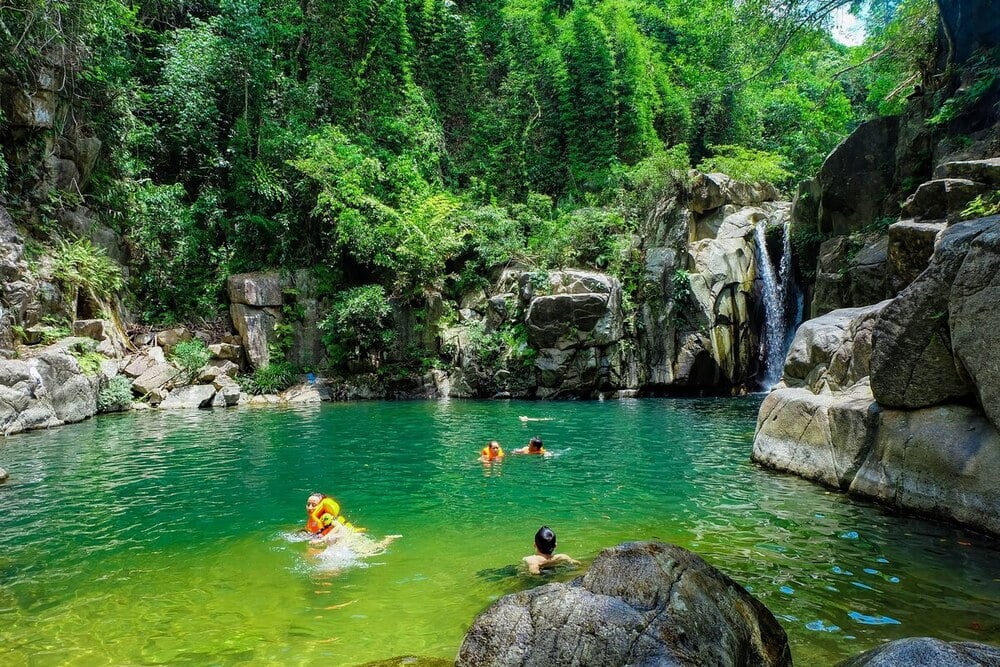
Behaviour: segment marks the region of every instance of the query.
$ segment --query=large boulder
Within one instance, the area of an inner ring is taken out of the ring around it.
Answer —
[[[946,642],[933,638],[922,637],[900,639],[882,645],[847,660],[838,663],[837,667],[1000,667],[1000,648],[973,642]]]
[[[878,117],[862,124],[829,154],[816,177],[821,192],[818,210],[818,223],[820,232],[845,235],[871,225],[878,218],[888,213],[886,203],[892,190],[895,168],[895,156],[899,132],[899,117]]]
[[[918,408],[956,400],[971,395],[973,388],[965,372],[959,369],[952,353],[949,311],[952,286],[974,241],[985,232],[996,229],[1000,222],[1000,216],[953,225],[942,233],[929,267],[879,314],[873,333],[873,350],[871,366],[871,383],[873,392],[879,403],[887,407]]]
[[[890,294],[894,296],[912,283],[928,266],[933,253],[937,238],[946,227],[945,223],[918,222],[913,220],[902,220],[891,225],[888,232],[888,275]]]
[[[31,429],[44,428],[80,421],[94,415],[97,410],[97,396],[100,386],[100,377],[83,374],[76,358],[63,347],[54,346],[41,352],[30,360],[0,360],[0,432],[7,435]]]
[[[850,487],[850,494],[875,499],[887,504],[957,521],[995,534],[1000,533],[1000,489],[995,481],[1000,478],[1000,432],[977,410],[968,406],[942,405],[921,410],[909,411],[885,410],[881,412],[873,449],[858,471]]]
[[[803,388],[778,388],[766,397],[760,409],[751,457],[753,461],[769,468],[790,472],[833,488],[847,489],[872,445],[878,422],[878,407],[867,384],[861,383],[845,394],[816,394]]]
[[[814,392],[838,390],[852,386],[869,375],[870,361],[872,350],[872,332],[878,313],[890,303],[886,300],[874,305],[860,308],[840,309],[805,322],[798,328],[786,357],[783,377],[786,384],[793,387],[807,387]]]
[[[741,586],[694,554],[677,546],[654,542],[633,542],[602,551],[586,574],[568,584],[555,583],[503,597],[475,619],[460,648],[456,663],[458,667],[515,666],[521,667],[646,665],[791,666],[791,657],[786,635],[772,614]]]
[[[965,179],[937,179],[925,182],[903,204],[901,212],[905,217],[921,220],[948,220],[953,222],[959,220],[962,212],[974,198],[988,190],[986,185]]]
[[[244,345],[244,351],[254,368],[259,368],[266,365],[269,361],[269,346],[275,337],[274,327],[278,319],[278,313],[272,308],[259,308],[238,303],[231,303],[230,312],[234,326],[239,333]]]
[[[723,173],[709,173],[693,172],[691,180],[691,191],[688,205],[692,212],[701,213],[729,204],[740,206],[749,206],[779,199],[780,194],[776,187],[767,183],[749,183],[735,180]]]
[[[230,303],[259,307],[278,307],[282,305],[282,282],[278,273],[245,273],[230,276],[228,280],[228,290]]]
[[[973,241],[951,288],[948,307],[952,349],[962,369],[971,379],[979,403],[994,426],[1000,427],[1000,216],[990,227]]]
[[[172,390],[164,401],[160,403],[160,409],[192,409],[206,407],[212,407],[212,401],[216,394],[216,388],[212,385],[189,385]]]

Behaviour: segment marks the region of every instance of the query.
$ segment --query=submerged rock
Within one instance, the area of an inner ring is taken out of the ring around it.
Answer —
[[[660,542],[631,542],[601,552],[587,573],[568,584],[554,583],[501,598],[476,619],[463,641],[456,663],[460,667],[482,666],[635,665],[791,666],[791,657],[786,635],[772,614],[741,586],[690,551]]]

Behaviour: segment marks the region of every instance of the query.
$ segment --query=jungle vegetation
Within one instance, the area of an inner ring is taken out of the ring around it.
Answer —
[[[778,2],[774,0],[43,0],[0,3],[0,79],[27,87],[53,60],[65,67],[62,93],[71,100],[74,117],[104,143],[95,174],[78,196],[102,222],[122,234],[131,248],[130,285],[138,314],[147,322],[177,321],[219,313],[226,276],[247,270],[313,268],[324,290],[353,313],[384,314],[385,301],[439,289],[453,296],[488,279],[491,272],[513,260],[544,268],[576,264],[627,274],[631,239],[650,204],[691,166],[723,167],[786,187],[816,171],[823,158],[861,119],[897,110],[931,57],[937,10],[932,0]],[[55,194],[38,191],[37,180],[0,120],[5,143],[0,166],[0,189],[10,210],[50,205]],[[865,43],[849,47],[830,36],[833,15],[848,10],[867,28]]]

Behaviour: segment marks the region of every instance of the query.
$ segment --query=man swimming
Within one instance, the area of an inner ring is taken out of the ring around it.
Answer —
[[[529,574],[540,575],[542,569],[557,566],[563,564],[575,566],[580,565],[578,561],[564,554],[553,554],[556,547],[556,534],[547,526],[543,526],[536,532],[534,540],[536,554],[522,558],[528,568]]]

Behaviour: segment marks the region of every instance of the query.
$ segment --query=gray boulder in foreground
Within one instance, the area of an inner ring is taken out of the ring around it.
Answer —
[[[1000,667],[1000,648],[973,642],[945,642],[930,638],[908,638],[893,641],[840,663],[836,667]]]
[[[586,574],[567,584],[555,583],[502,597],[476,619],[462,643],[456,663],[460,667],[513,665],[528,667],[644,665],[673,666],[689,665],[736,666],[790,666],[792,662],[785,632],[767,609],[738,584],[693,553],[673,545],[656,542],[630,542],[602,551]]]

